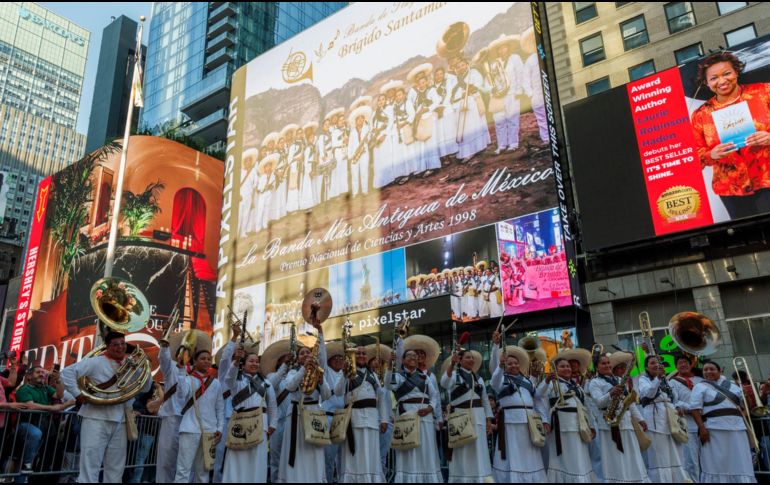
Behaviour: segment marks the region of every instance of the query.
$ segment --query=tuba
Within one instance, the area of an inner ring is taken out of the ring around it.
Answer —
[[[704,315],[691,311],[678,313],[671,318],[668,329],[671,336],[680,348],[686,353],[695,356],[705,356],[713,354],[717,349],[720,342],[720,332],[717,326],[711,319]]]
[[[90,290],[91,305],[101,323],[114,331],[125,334],[139,331],[146,326],[150,319],[149,305],[145,297],[137,287],[125,280],[113,277],[99,279]],[[115,383],[107,389],[101,389],[101,383],[93,383],[88,376],[81,376],[77,382],[79,388],[86,401],[95,405],[114,405],[126,402],[138,395],[152,375],[149,359],[139,346],[129,344],[125,361],[115,373]],[[107,348],[105,344],[88,353],[84,358],[91,358],[103,355]]]
[[[538,359],[536,352],[541,346],[541,342],[537,336],[525,336],[519,340],[518,345],[526,351],[530,359],[529,375],[541,375],[545,369],[545,363]]]
[[[328,318],[331,313],[332,305],[332,299],[330,293],[325,289],[321,288],[317,288],[310,291],[305,297],[302,304],[302,315],[304,320],[312,325],[318,324],[319,325]],[[300,389],[304,394],[309,395],[315,391],[323,378],[324,372],[323,367],[319,366],[317,361],[320,349],[321,340],[323,335],[320,331],[316,342],[311,351],[313,362],[310,369],[306,373],[301,384]]]

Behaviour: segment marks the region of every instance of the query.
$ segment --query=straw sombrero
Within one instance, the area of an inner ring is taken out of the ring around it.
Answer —
[[[409,82],[415,82],[415,80],[418,76],[422,75],[429,76],[433,69],[433,65],[430,63],[423,63],[410,70],[406,77]]]
[[[486,261],[483,260],[476,263],[476,269],[483,270],[485,270],[486,269],[488,265]]]
[[[268,155],[260,162],[258,167],[259,173],[266,174],[272,172],[280,158],[280,156],[277,152],[272,154]]]
[[[514,345],[507,345],[505,351],[506,356],[515,356],[519,362],[519,367],[521,374],[528,375],[530,364],[530,359],[528,354],[526,350],[521,347]]]
[[[270,142],[276,143],[280,137],[279,133],[275,132],[272,132],[265,136],[265,137],[262,141],[261,145],[262,147],[266,147]]]
[[[300,127],[296,124],[292,123],[287,125],[282,129],[279,136],[285,139],[287,134],[291,133],[293,136],[299,128]]]
[[[241,158],[243,169],[249,170],[255,165],[256,165],[259,159],[259,149],[255,148],[250,148],[242,152]]]
[[[632,365],[635,357],[633,353],[628,352],[621,351],[613,353],[609,356],[609,358],[612,370],[620,364]]]
[[[305,131],[312,130],[313,132],[317,131],[317,130],[319,126],[318,122],[313,121],[306,124],[302,127],[304,133]]]
[[[411,285],[412,282],[418,282],[418,276],[412,276],[408,278],[407,279],[407,286]]]
[[[380,89],[380,94],[386,94],[388,91],[402,89],[404,85],[402,81],[398,80],[390,80],[384,84]]]
[[[365,121],[370,121],[372,114],[372,109],[368,106],[360,106],[353,110],[348,117],[348,121],[351,127],[355,127],[355,123],[356,119],[360,116],[364,117]]]
[[[350,106],[350,111],[353,111],[362,106],[370,106],[372,102],[372,97],[367,95],[366,95],[358,97]]]
[[[577,360],[580,365],[580,373],[586,373],[589,365],[591,362],[592,356],[591,352],[585,349],[579,348],[574,348],[572,349],[567,349],[562,351],[558,354],[558,358],[563,358],[567,360]]]
[[[330,111],[324,116],[324,120],[330,120],[336,116],[341,115],[343,115],[345,111],[341,106]]]
[[[327,343],[326,346],[327,359],[332,357],[336,355],[344,356],[345,354],[343,346],[341,341],[337,340],[332,342]]]
[[[509,53],[513,52],[520,40],[520,37],[517,35],[508,35],[502,34],[496,39],[491,42],[488,47],[490,52],[491,57],[497,57],[497,52],[498,48],[502,46],[507,45],[509,49]]]
[[[391,362],[391,357],[392,349],[388,346],[383,344],[379,344],[379,354],[377,348],[377,344],[370,344],[365,346],[367,357],[367,362],[373,358],[378,358],[385,362]]]
[[[521,49],[525,52],[529,54],[535,53],[536,48],[535,43],[535,36],[533,27],[530,27],[521,34],[520,41]]]
[[[276,372],[278,360],[283,356],[290,353],[290,344],[289,339],[283,339],[273,343],[265,349],[260,358],[260,374],[266,376],[271,373]]]
[[[433,338],[423,335],[413,335],[404,339],[404,352],[411,350],[422,350],[426,353],[427,359],[427,366],[432,367],[437,361],[440,351],[439,345]]]
[[[468,350],[473,356],[474,362],[472,370],[476,374],[479,370],[483,362],[483,358],[479,352],[474,350]],[[440,376],[443,376],[446,372],[451,363],[452,357],[451,355],[446,358],[442,364]]]

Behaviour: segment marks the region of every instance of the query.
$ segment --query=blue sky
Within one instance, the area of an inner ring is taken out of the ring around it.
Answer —
[[[124,15],[137,21],[142,14],[146,17],[143,41],[146,45],[149,28],[149,23],[151,19],[152,2],[119,2],[99,3],[41,2],[40,5],[49,10],[68,19],[91,32],[90,44],[87,59],[84,83],[80,105],[80,110],[76,129],[79,133],[87,134],[95,80],[102,34],[103,29],[112,22],[111,16],[117,17]]]

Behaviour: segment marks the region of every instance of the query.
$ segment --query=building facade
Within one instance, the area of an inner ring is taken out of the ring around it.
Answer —
[[[34,208],[37,188],[40,180],[66,166],[82,156],[85,146],[85,137],[75,132],[78,115],[90,35],[88,31],[34,3],[9,2],[0,4],[0,174],[2,181],[0,188],[0,254],[0,278],[5,279],[15,276],[19,270]]]
[[[549,2],[546,7],[560,101],[563,105],[683,63],[710,51],[731,47],[745,41],[770,33],[770,5],[763,2]]]
[[[222,143],[226,138],[227,107],[229,102],[230,79],[235,70],[258,55],[345,6],[348,2],[156,2],[153,8],[144,81],[145,105],[141,113],[140,128],[158,134],[183,124],[188,134],[199,138],[207,146]]]
[[[95,85],[99,87],[94,93],[91,108],[86,146],[86,151],[89,152],[116,138],[122,138],[127,117],[132,76],[136,54],[136,38],[138,26],[137,22],[122,15],[107,25],[103,32]],[[138,125],[138,108],[134,108],[133,129]],[[143,46],[143,52],[147,48]]]
[[[716,323],[720,334],[718,351],[712,356],[724,364],[728,375],[733,371],[731,358],[745,355],[756,378],[763,381],[770,371],[770,302],[767,297],[770,286],[770,247],[765,232],[766,222],[755,219],[708,227],[694,233],[659,238],[629,246],[582,254],[585,288],[585,308],[590,314],[594,340],[608,348],[638,349],[642,342],[639,317],[644,310],[649,313],[658,349],[671,364],[675,348],[669,335],[669,321],[678,312],[693,311],[706,315]],[[562,106],[700,57],[709,52],[731,47],[770,33],[770,4],[755,2],[572,2],[548,3],[547,14],[559,100]],[[580,206],[575,219],[580,221]]]

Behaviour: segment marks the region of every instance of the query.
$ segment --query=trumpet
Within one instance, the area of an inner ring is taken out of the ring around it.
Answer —
[[[639,322],[642,335],[648,348],[648,351],[651,356],[658,358],[655,348],[652,329],[649,315],[647,311],[642,311],[639,315]],[[670,396],[672,396],[673,392],[666,376],[661,376],[660,389]]]
[[[565,399],[565,395],[562,390],[559,376],[556,372],[556,367],[555,362],[553,359],[550,363],[552,370],[550,374],[551,378],[551,383],[553,387],[553,393],[557,396],[557,400],[551,410],[552,413],[553,410],[565,407],[566,404]]]
[[[745,391],[741,393],[745,410],[745,412],[741,414],[746,427],[750,443],[754,450],[759,450],[759,442],[750,419],[749,415],[760,417],[764,417],[770,414],[770,408],[761,405],[761,399],[757,392],[754,381],[750,372],[746,359],[740,356],[733,359],[733,365],[738,381],[738,385],[743,388],[740,378],[739,367],[743,367],[747,375],[753,396],[755,400],[755,407],[750,409],[748,400]]]
[[[159,342],[162,347],[169,347],[169,339],[172,332],[176,329],[177,325],[180,315],[179,308],[175,307],[172,312],[167,321],[167,327],[164,332]]]

